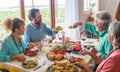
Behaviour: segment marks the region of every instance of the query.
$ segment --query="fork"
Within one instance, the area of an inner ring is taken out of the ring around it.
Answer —
[[[33,69],[35,72],[37,70],[46,64],[46,61],[43,61],[45,62],[41,65]]]

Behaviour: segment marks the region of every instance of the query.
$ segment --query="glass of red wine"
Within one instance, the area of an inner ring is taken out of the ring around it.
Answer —
[[[70,55],[70,53],[74,50],[71,48],[67,48],[67,59],[69,59]]]
[[[60,40],[62,40],[62,33],[60,31],[57,35],[57,38]]]

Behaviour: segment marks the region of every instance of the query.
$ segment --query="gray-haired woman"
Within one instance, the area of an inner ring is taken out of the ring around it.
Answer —
[[[116,22],[112,22],[109,27],[108,34],[108,38],[113,47],[113,48],[109,54],[108,54],[107,58],[100,63],[97,68],[96,72],[120,72],[120,60],[119,62],[120,58],[120,21]],[[93,72],[89,67],[82,63],[76,63],[79,67],[83,67],[87,72]]]

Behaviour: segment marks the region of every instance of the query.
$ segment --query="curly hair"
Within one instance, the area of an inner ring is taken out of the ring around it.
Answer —
[[[15,18],[13,20],[10,18],[6,18],[3,22],[3,26],[4,28],[7,33],[10,32],[14,32],[17,27],[19,29],[22,24],[24,24],[24,20],[23,19]]]

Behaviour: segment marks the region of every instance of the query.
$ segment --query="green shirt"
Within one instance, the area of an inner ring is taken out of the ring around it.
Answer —
[[[0,49],[0,62],[7,62],[11,61],[10,56],[15,55],[17,55],[23,53],[25,50],[25,46],[22,40],[22,37],[20,41],[22,43],[18,44],[15,43],[13,38],[9,36],[6,36],[2,42],[2,45]]]
[[[90,24],[87,23],[85,26],[85,30],[101,38],[100,39],[99,45],[97,49],[97,51],[101,53],[100,57],[103,58],[105,58],[108,54],[112,48],[112,46],[108,39],[108,32],[107,28],[104,32],[100,33],[101,32],[97,31],[94,25]]]

